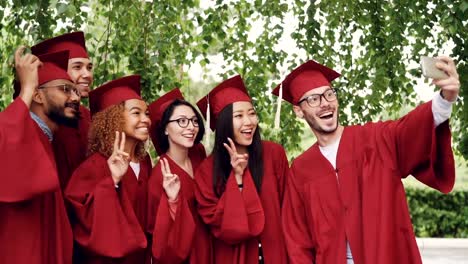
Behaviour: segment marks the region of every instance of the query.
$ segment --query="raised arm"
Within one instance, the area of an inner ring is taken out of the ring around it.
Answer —
[[[116,258],[125,256],[137,250],[146,248],[147,244],[145,235],[138,221],[131,203],[126,194],[117,184],[120,183],[115,180],[129,175],[118,176],[123,171],[127,171],[122,164],[125,155],[117,151],[113,151],[115,155],[121,154],[120,157],[106,159],[99,154],[95,154],[89,158],[79,167],[75,171],[71,178],[65,191],[65,196],[71,206],[76,221],[72,224],[75,240],[83,247],[90,251],[103,256]],[[109,166],[114,162],[115,167]]]
[[[455,174],[454,173],[454,161],[451,146],[451,135],[448,122],[451,110],[451,102],[455,101],[459,93],[460,85],[454,63],[450,58],[444,57],[439,58],[446,63],[438,63],[437,65],[449,75],[449,78],[442,80],[434,80],[433,83],[441,87],[441,93],[435,97],[433,101],[421,105],[399,120],[369,125],[371,133],[367,136],[374,138],[381,151],[383,156],[392,160],[394,169],[400,172],[400,177],[405,177],[411,174],[425,184],[442,192],[449,192],[453,187]]]
[[[4,111],[0,112],[0,150],[2,157],[0,164],[2,171],[0,174],[0,202],[20,202],[48,192],[58,189],[58,179],[52,154],[50,144],[44,139],[40,133],[42,133],[30,116],[29,108],[38,84],[38,68],[42,64],[37,57],[31,54],[23,54],[25,47],[19,47],[15,53],[15,64],[17,76],[21,84],[21,93],[20,97],[7,107]]]

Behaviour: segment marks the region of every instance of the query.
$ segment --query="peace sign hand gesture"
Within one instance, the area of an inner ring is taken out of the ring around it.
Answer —
[[[232,139],[228,138],[229,144],[223,143],[224,147],[226,148],[230,156],[230,162],[233,169],[235,173],[237,184],[242,184],[242,178],[244,171],[248,164],[248,160],[249,158],[248,154],[238,154],[236,147]]]
[[[116,131],[115,134],[115,139],[114,143],[113,152],[107,161],[115,185],[117,185],[121,180],[123,176],[127,171],[129,164],[129,154],[124,151],[125,143],[125,133]]]
[[[178,175],[171,173],[170,167],[168,162],[166,158],[162,158],[160,161],[161,166],[161,170],[163,177],[163,187],[168,197],[170,202],[173,202],[177,200],[178,194],[180,190],[181,186],[180,180]]]

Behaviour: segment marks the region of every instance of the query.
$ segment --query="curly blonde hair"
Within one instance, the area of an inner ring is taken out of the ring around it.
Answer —
[[[123,131],[124,123],[125,102],[115,105],[95,114],[92,119],[92,122],[90,126],[88,142],[88,156],[89,156],[95,153],[100,153],[106,157],[111,157],[113,150],[113,146],[115,138],[115,131]],[[134,152],[135,156],[138,160],[142,160],[146,155],[145,142],[138,142]]]

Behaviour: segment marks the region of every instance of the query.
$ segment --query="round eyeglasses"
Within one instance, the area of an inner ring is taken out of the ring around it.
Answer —
[[[72,92],[79,97],[81,97],[81,93],[80,92],[76,87],[76,86],[69,84],[57,84],[59,85],[43,86],[38,87],[38,89],[51,88],[58,88],[64,92],[67,96],[71,96],[72,94]]]
[[[321,98],[323,97],[327,102],[331,102],[336,100],[337,98],[336,94],[336,90],[332,88],[325,90],[323,93],[319,94],[312,94],[306,97],[298,102],[298,104],[299,106],[302,102],[307,101],[307,104],[311,107],[315,107],[320,106],[321,102]]]
[[[197,117],[193,117],[189,119],[190,118],[182,117],[177,119],[171,120],[169,120],[168,123],[173,122],[177,122],[177,123],[181,128],[185,128],[188,127],[189,123],[192,122],[192,125],[195,127],[199,127],[199,121]]]

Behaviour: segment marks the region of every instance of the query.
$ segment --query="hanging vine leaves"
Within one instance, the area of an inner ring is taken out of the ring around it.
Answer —
[[[416,65],[421,55],[437,56],[445,47],[446,43],[453,43],[454,47],[449,54],[457,61],[463,101],[455,106],[452,121],[454,142],[459,152],[468,158],[468,112],[462,108],[468,103],[468,67],[467,63],[468,17],[468,1],[412,0],[384,1],[339,1],[335,0],[307,1],[303,0],[287,1],[240,0],[234,1],[143,1],[121,0],[88,1],[78,0],[71,1],[51,0],[32,1],[12,0],[0,2],[0,51],[2,58],[0,81],[0,110],[11,102],[12,86],[12,53],[19,44],[30,45],[59,34],[76,30],[85,30],[88,49],[95,65],[95,86],[124,75],[135,73],[142,75],[144,98],[150,102],[166,91],[179,86],[191,102],[197,100],[216,84],[206,73],[214,55],[221,56],[225,63],[221,67],[221,79],[238,74],[243,76],[259,113],[264,137],[282,143],[289,153],[296,153],[301,147],[303,124],[297,121],[289,104],[282,104],[281,131],[272,129],[277,100],[269,92],[284,76],[284,69],[292,69],[308,59],[313,59],[341,71],[343,76],[333,83],[339,90],[342,122],[346,124],[400,116],[418,103],[414,87],[420,72]],[[190,80],[188,69],[200,65],[205,71],[203,82]],[[296,47],[278,47],[289,27],[296,27],[291,35]],[[294,17],[297,26],[288,17]]]

